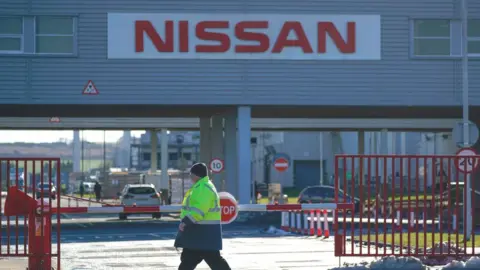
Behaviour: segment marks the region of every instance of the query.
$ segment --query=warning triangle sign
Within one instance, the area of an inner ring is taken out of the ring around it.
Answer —
[[[99,93],[98,89],[96,87],[92,81],[90,79],[84,88],[82,94],[85,95],[98,95]]]

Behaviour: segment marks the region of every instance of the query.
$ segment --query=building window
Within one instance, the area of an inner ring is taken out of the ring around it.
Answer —
[[[467,28],[468,34],[468,53],[472,55],[479,56],[480,56],[480,19],[477,19],[473,20],[469,20]]]
[[[185,160],[191,160],[192,158],[192,154],[190,153],[183,153],[183,156]]]
[[[74,50],[74,33],[75,31],[74,18],[70,17],[48,16],[37,16],[35,22],[35,32],[36,36],[35,41],[35,52],[41,54],[73,54]]]
[[[415,20],[413,24],[413,36],[414,56],[451,56],[451,36],[450,29],[451,25],[450,20]]]
[[[0,53],[23,53],[23,17],[0,17]]]
[[[175,160],[179,159],[178,158],[178,154],[176,153],[169,153],[169,159],[170,161]]]
[[[143,153],[143,160],[146,161],[150,161],[151,159],[151,153]]]

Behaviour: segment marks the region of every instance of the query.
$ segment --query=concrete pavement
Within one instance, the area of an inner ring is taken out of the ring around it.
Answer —
[[[26,269],[27,267],[27,259],[25,258],[0,258],[0,270],[15,270]]]

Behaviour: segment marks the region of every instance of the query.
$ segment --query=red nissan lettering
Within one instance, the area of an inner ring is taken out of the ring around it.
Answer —
[[[326,39],[328,34],[333,41],[338,50],[343,53],[356,53],[356,22],[347,22],[347,35],[346,40],[342,37],[338,30],[332,22],[318,22],[318,53],[326,53]]]
[[[278,36],[274,46],[271,53],[281,53],[285,47],[300,47],[304,53],[313,53],[313,50],[311,46],[304,30],[300,22],[297,21],[293,22],[286,22],[283,26]],[[292,40],[287,38],[292,30],[296,34],[297,40]]]
[[[179,21],[179,51],[182,52],[188,52],[189,50],[189,31],[188,27],[189,27],[188,21]]]
[[[235,29],[235,35],[238,40],[249,41],[255,41],[259,43],[256,45],[235,45],[235,52],[240,53],[262,53],[267,52],[270,46],[270,41],[268,35],[262,33],[250,32],[245,29],[268,29],[268,21],[243,21],[236,24]]]
[[[165,21],[165,37],[162,41],[162,39],[150,21],[135,21],[135,52],[144,52],[144,34],[146,34],[151,41],[155,47],[157,51],[162,52],[174,52],[174,38],[173,36],[174,32],[173,25],[174,27],[173,21]]]
[[[228,29],[229,25],[229,21],[202,21],[197,24],[196,29],[196,35],[198,39],[209,41],[217,41],[221,44],[215,45],[196,45],[196,52],[203,53],[218,53],[227,52],[230,47],[230,39],[228,35],[224,33],[215,32],[207,31],[207,29]]]

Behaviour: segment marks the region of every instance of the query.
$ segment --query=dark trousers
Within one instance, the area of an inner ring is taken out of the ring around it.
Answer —
[[[212,270],[231,270],[226,260],[221,256],[220,251],[197,250],[187,249],[183,249],[181,256],[181,263],[178,270],[194,270],[198,264],[199,264],[204,260],[211,269]]]

